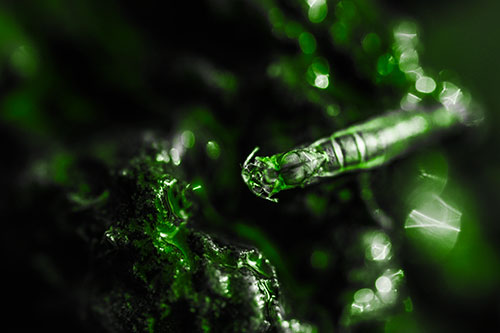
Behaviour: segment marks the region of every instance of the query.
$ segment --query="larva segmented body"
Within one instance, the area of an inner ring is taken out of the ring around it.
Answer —
[[[328,137],[322,138],[307,146],[267,157],[255,157],[252,162],[256,149],[243,164],[242,176],[249,187],[255,194],[269,200],[275,201],[272,196],[282,190],[299,186],[304,186],[314,182],[324,177],[331,177],[349,171],[373,168],[381,165],[400,155],[431,138],[460,124],[460,118],[454,113],[444,108],[439,108],[432,111],[413,111],[409,112],[399,111],[384,115],[335,133]]]

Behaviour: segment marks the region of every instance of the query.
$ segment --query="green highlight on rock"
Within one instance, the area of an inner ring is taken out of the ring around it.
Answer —
[[[109,199],[95,211],[99,218],[112,222],[105,232],[100,260],[107,262],[95,274],[105,280],[114,277],[109,288],[94,290],[91,298],[92,313],[102,322],[113,327],[113,331],[192,331],[215,332],[228,331],[249,332],[273,330],[281,331],[294,322],[292,332],[311,332],[313,327],[288,318],[280,298],[280,286],[274,268],[266,257],[257,249],[229,243],[205,232],[200,231],[190,225],[201,216],[197,212],[198,202],[192,191],[200,191],[200,185],[188,183],[182,180],[180,167],[172,161],[158,160],[157,156],[162,151],[171,149],[167,144],[156,144],[153,150],[149,147],[111,171],[114,176],[113,184],[107,191]],[[184,132],[189,142],[191,134]]]

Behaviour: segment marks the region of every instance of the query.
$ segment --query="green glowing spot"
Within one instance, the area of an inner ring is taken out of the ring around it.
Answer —
[[[428,152],[430,153],[420,154],[416,159],[415,164],[418,169],[418,174],[410,179],[407,186],[408,188],[406,196],[407,197],[406,201],[409,207],[417,207],[429,201],[429,195],[434,194],[438,195],[442,193],[446,186],[448,179],[448,162],[442,154],[435,152]]]
[[[148,332],[150,333],[154,333],[155,329],[155,318],[153,317],[149,317],[147,320]]]
[[[331,117],[335,117],[339,115],[340,113],[340,106],[331,104],[326,107],[326,111],[327,115]]]
[[[392,288],[392,282],[390,278],[386,276],[381,276],[376,280],[375,284],[377,291],[381,293],[388,293]]]
[[[368,260],[375,261],[385,261],[391,259],[391,249],[392,245],[389,238],[385,233],[381,232],[373,232],[367,234],[364,238],[364,242],[366,246],[366,251],[365,256]]]
[[[422,99],[419,97],[411,93],[409,93],[408,92],[407,97],[408,102],[416,104],[417,103],[421,101]]]
[[[441,109],[441,112],[436,112],[433,117],[434,121],[441,126],[451,126],[457,120],[457,116],[454,112],[450,112],[448,109],[444,108],[445,109]]]
[[[233,93],[237,90],[238,84],[238,83],[237,79],[235,75],[229,72],[224,72],[214,71],[211,79],[214,84],[219,88],[229,93]]]
[[[373,300],[375,296],[373,290],[368,288],[364,288],[359,290],[354,294],[354,301],[357,303],[368,303]]]
[[[193,191],[197,191],[202,189],[202,186],[200,185],[195,186],[193,187]]]
[[[409,80],[416,81],[423,76],[424,76],[424,72],[422,68],[422,67],[419,66],[418,68],[406,71],[404,74],[405,74],[407,79]]]
[[[399,67],[402,72],[409,72],[415,70],[419,67],[419,58],[418,53],[416,50],[412,49],[407,49],[409,50],[406,50],[400,55],[399,60]]]
[[[345,203],[351,200],[352,196],[352,192],[347,188],[343,189],[338,193],[339,200],[344,203]]]
[[[402,270],[394,271],[393,269],[389,269],[375,281],[375,285],[377,290],[377,295],[382,304],[380,305],[389,305],[394,304],[398,297],[398,285],[401,284],[404,277],[404,274]]]
[[[282,73],[282,66],[279,64],[270,64],[267,69],[267,73],[270,78],[274,78],[279,77]]]
[[[325,212],[327,207],[327,198],[317,195],[313,193],[311,193],[306,196],[306,204],[307,206],[315,216],[320,216],[324,215]]]
[[[347,0],[343,0],[338,3],[335,9],[335,14],[340,20],[345,21],[349,21],[353,20],[356,16],[357,14],[357,10],[355,5],[353,1]]]
[[[295,21],[289,21],[285,26],[285,32],[288,38],[298,38],[304,31],[303,26],[302,28],[301,24]]]
[[[377,72],[382,76],[386,76],[392,73],[396,65],[396,61],[392,55],[387,53],[379,57],[377,63]]]
[[[268,15],[269,20],[274,27],[276,28],[280,28],[284,25],[285,21],[285,18],[281,10],[275,7],[274,7],[269,10]]]
[[[331,26],[330,31],[331,36],[332,34],[333,41],[335,44],[340,45],[344,45],[348,42],[350,34],[350,29],[344,22],[340,21],[335,23]]]
[[[283,72],[282,77],[284,82],[290,86],[296,86],[299,82],[300,80],[296,72],[292,66],[288,64],[287,65],[283,67]]]
[[[327,268],[329,263],[329,258],[328,254],[324,251],[320,250],[316,250],[312,252],[310,260],[311,264],[312,267],[319,270],[323,270]]]
[[[322,75],[318,75],[315,80],[315,86],[321,89],[325,89],[329,86],[329,82],[328,75],[326,75],[320,74]]]
[[[169,316],[169,315],[171,311],[171,307],[169,305],[165,303],[161,303],[160,305],[160,309],[162,310],[160,318],[162,320]]]
[[[54,182],[62,185],[67,184],[70,180],[70,176],[69,172],[70,167],[74,164],[74,156],[62,152],[55,155],[50,162],[49,171],[52,176]]]
[[[309,90],[305,92],[305,96],[306,96],[308,101],[314,104],[321,104],[321,96],[318,92],[318,91],[313,90]],[[317,88],[316,85],[313,85],[313,86]]]
[[[220,148],[217,142],[212,140],[210,141],[208,141],[206,147],[206,152],[209,157],[214,160],[219,158],[220,154]]]
[[[396,43],[396,47],[402,50],[413,48],[418,44],[417,25],[412,22],[406,21],[401,23],[395,27],[393,32]]]
[[[166,151],[162,151],[157,154],[156,159],[157,162],[163,162],[168,163],[170,161],[170,157],[168,153]]]
[[[419,97],[411,93],[407,93],[402,99],[400,103],[401,108],[408,111],[413,110],[417,108],[418,104],[422,99]]]
[[[405,312],[412,312],[413,310],[413,304],[410,297],[407,297],[403,302],[405,310]]]
[[[35,56],[34,51],[24,45],[17,48],[11,55],[11,65],[17,72],[23,76],[29,76],[34,75],[36,71],[38,66],[36,57]]]
[[[0,107],[0,115],[3,121],[5,121],[11,125],[40,134],[45,134],[49,129],[48,122],[44,116],[45,114],[40,111],[36,98],[26,90],[19,90],[8,94],[3,97]]]
[[[429,253],[438,258],[448,253],[455,245],[460,230],[462,213],[448,204],[441,198],[430,192],[427,196],[421,196],[425,199],[410,212],[404,226],[407,234],[415,243],[418,248]]]
[[[316,57],[308,68],[306,75],[307,80],[311,85],[321,89],[326,89],[329,85],[329,65],[327,60],[321,57]]]
[[[439,101],[448,109],[455,109],[460,107],[467,106],[464,102],[464,95],[461,89],[452,83],[444,81],[442,85],[442,89],[439,95]]]
[[[318,332],[317,328],[309,324],[300,323],[300,322],[295,319],[290,319],[292,320],[282,320],[281,322],[281,326],[284,332],[297,333],[316,333]]]
[[[377,34],[372,32],[368,34],[363,38],[362,43],[362,47],[365,52],[369,54],[375,54],[379,52],[381,47],[381,42],[380,38]]]
[[[203,318],[201,323],[201,327],[203,331],[203,332],[207,333],[210,332],[211,328],[209,321],[205,318]]]
[[[169,154],[170,152],[170,157],[172,161],[176,166],[180,165],[181,161],[181,157],[180,152],[177,148],[171,148]],[[158,160],[158,157],[157,158]]]
[[[309,20],[313,23],[319,23],[323,21],[326,17],[328,12],[328,8],[326,2],[326,0],[307,0],[309,6],[308,15]]]
[[[316,48],[316,42],[315,38],[311,33],[307,32],[304,32],[300,34],[299,39],[299,45],[304,54],[311,54],[315,52]]]
[[[415,86],[416,90],[422,93],[429,94],[427,93],[432,93],[436,88],[436,84],[434,80],[430,77],[423,76],[416,80]]]
[[[326,75],[329,74],[329,64],[327,60],[325,58],[321,57],[317,57],[315,58],[314,58],[310,66],[310,70],[315,74],[318,75],[322,74]]]
[[[186,148],[191,148],[194,146],[195,140],[195,136],[193,132],[189,130],[187,130],[183,132],[181,136],[182,145]]]

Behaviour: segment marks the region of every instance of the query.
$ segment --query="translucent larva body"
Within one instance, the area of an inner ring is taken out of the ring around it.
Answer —
[[[331,136],[320,139],[307,146],[294,149],[290,151],[266,157],[254,157],[257,148],[252,152],[243,165],[242,177],[253,193],[258,196],[273,201],[277,200],[271,196],[283,190],[298,187],[302,187],[315,182],[322,178],[335,176],[342,173],[350,171],[373,168],[384,164],[426,141],[448,131],[457,125],[461,124],[461,119],[459,115],[442,107],[429,111],[424,110],[407,112],[399,111],[380,116],[363,123],[332,134]]]

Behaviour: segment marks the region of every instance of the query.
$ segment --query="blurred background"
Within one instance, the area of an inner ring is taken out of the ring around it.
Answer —
[[[316,326],[319,331],[453,332],[475,330],[499,322],[500,230],[496,211],[500,185],[498,78],[500,74],[500,29],[497,23],[498,1],[334,1],[208,0],[167,4],[150,1],[49,1],[38,2],[6,1],[0,4],[0,133],[3,154],[0,203],[3,213],[2,251],[8,262],[4,269],[11,280],[5,285],[13,295],[11,309],[25,319],[18,324],[76,331],[93,331],[84,324],[78,300],[90,255],[67,221],[58,221],[58,204],[49,193],[72,183],[67,169],[79,154],[91,154],[107,161],[116,158],[113,146],[127,144],[129,138],[148,131],[160,132],[178,148],[165,158],[184,169],[187,181],[201,183],[206,191],[200,207],[206,212],[195,227],[259,248],[276,268],[284,297],[293,316]],[[307,188],[280,194],[279,205],[254,197],[240,178],[241,164],[256,145],[263,155],[287,150],[391,109],[433,105],[446,87],[442,82],[451,82],[483,109],[485,122],[419,149],[414,154],[373,172],[345,176]],[[398,33],[419,36],[411,42],[411,69],[405,68]],[[437,83],[434,91],[419,90],[412,75],[422,70]],[[415,228],[420,223],[430,228]]]

